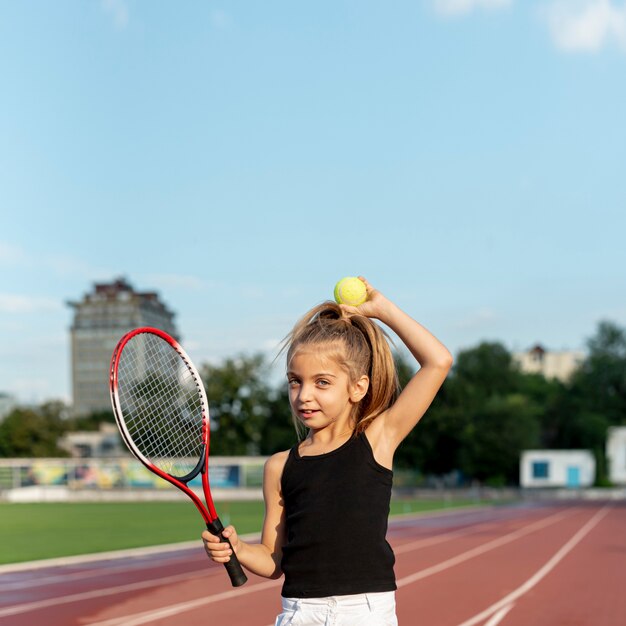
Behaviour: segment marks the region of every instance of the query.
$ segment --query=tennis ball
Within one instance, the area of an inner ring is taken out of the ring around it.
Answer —
[[[336,284],[334,291],[334,295],[335,299],[338,304],[344,304],[353,306],[357,306],[363,303],[367,300],[367,294],[365,285],[358,277],[345,277]]]

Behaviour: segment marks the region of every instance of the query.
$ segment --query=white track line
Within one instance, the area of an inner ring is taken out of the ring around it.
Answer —
[[[524,521],[517,518],[510,518],[508,519],[490,520],[476,523],[474,526],[469,526],[463,529],[448,532],[420,539],[402,544],[393,548],[394,554],[400,554],[417,549],[439,544],[458,537],[465,536],[493,528],[501,527],[505,521],[513,523]],[[569,512],[573,507],[569,507],[562,512]]]
[[[484,626],[497,626],[511,609],[513,608],[514,604],[512,603],[503,608],[493,615],[491,619],[487,622],[486,622]]]
[[[197,540],[149,547],[127,549],[83,555],[79,555],[8,564],[0,566],[0,575],[2,574],[46,568],[80,564],[101,561],[157,554],[190,549],[201,546],[201,538]]]
[[[282,584],[282,580],[272,580],[267,582],[256,584],[241,588],[220,593],[214,595],[172,605],[158,609],[111,619],[94,623],[90,623],[90,626],[137,626],[184,612],[217,602],[248,594],[266,590]]]
[[[132,548],[112,551],[46,559],[2,565],[0,567],[0,575],[8,573],[71,565],[119,559],[127,559],[131,557],[138,557],[165,554],[172,552],[189,550],[197,548],[202,549],[202,541],[199,535],[197,540],[137,548]],[[254,541],[260,539],[260,533],[249,533],[241,537],[248,541]]]
[[[480,523],[466,528],[424,538],[402,544],[398,546],[394,546],[393,550],[396,555],[442,543],[458,537],[470,535],[496,527],[501,526],[504,520],[490,521]],[[518,520],[507,520],[510,521],[520,521]]]
[[[104,578],[114,574],[140,571],[144,569],[154,569],[156,564],[152,561],[144,562],[132,562],[124,564],[102,568],[84,570],[75,572],[52,575],[18,581],[11,583],[0,582],[0,594],[9,591],[20,590],[47,585],[61,584],[77,580],[83,580],[88,578],[99,577]],[[167,559],[167,566],[183,563],[189,564],[189,555],[176,558]],[[203,550],[196,542],[195,547]]]
[[[94,590],[38,601],[29,602],[5,607],[0,609],[0,618],[10,615],[13,615],[58,605],[112,595],[125,593],[131,591],[153,587],[185,581],[191,579],[197,579],[205,570],[198,570],[181,574],[107,588],[99,588]]]
[[[447,560],[405,577],[398,580],[396,585],[400,588],[476,557],[515,540],[534,531],[554,523],[568,514],[565,512],[561,512],[552,515],[539,521],[471,549]]]
[[[46,559],[0,565],[0,575],[8,573],[94,562],[141,556],[154,555],[175,551],[192,549],[200,544],[200,539],[197,540],[137,548],[133,548],[104,552]],[[485,506],[466,506],[415,513],[398,514],[390,518],[391,523],[414,519],[453,515],[478,511],[489,511],[493,506],[487,505]],[[241,537],[246,540],[255,541],[260,538],[260,533],[251,533]]]
[[[114,573],[154,568],[154,562],[136,563],[129,561],[130,558],[165,555],[172,552],[201,549],[200,541],[192,541],[90,554],[39,560],[0,566],[0,575],[10,573],[90,563],[124,559],[123,564],[103,569],[94,569],[77,572],[55,574],[8,583],[2,582],[0,592],[19,590],[99,576],[107,576]],[[415,519],[477,511],[488,511],[494,507],[487,506],[479,507],[469,506],[446,510],[442,510],[405,514],[394,516],[391,520]],[[393,550],[397,554],[428,545],[434,545],[473,530],[469,530],[443,534],[433,538],[420,540],[405,544]],[[248,541],[259,541],[260,533],[251,533],[241,537]],[[179,561],[188,560],[188,556],[167,560],[168,565]],[[483,523],[472,528],[485,527],[487,523]]]
[[[154,561],[137,562],[132,560],[118,565],[67,573],[62,573],[26,579],[8,583],[3,581],[0,587],[0,593],[17,590],[27,589],[46,585],[59,584],[94,577],[105,577],[122,572],[127,572],[155,568]],[[17,565],[27,565],[21,571],[35,569],[43,564],[47,568],[54,567],[49,561],[55,561],[54,566],[79,565],[94,562],[104,562],[110,560],[134,558],[157,555],[180,551],[202,550],[199,540],[178,544],[170,544],[165,546],[110,552],[104,556],[96,554],[31,562]],[[404,544],[394,549],[394,553],[398,554],[447,541],[453,538],[488,528],[494,522],[482,523],[464,530],[447,533]],[[167,558],[167,566],[179,562],[189,562],[189,556],[183,556],[176,558]],[[249,541],[254,541],[259,539],[261,535],[255,534],[242,537]],[[7,572],[12,573],[21,569],[14,566],[7,566]],[[0,567],[0,574],[4,573]]]
[[[118,586],[106,587],[74,594],[42,600],[7,606],[0,609],[0,617],[33,611],[58,605],[87,600],[98,597],[120,594],[135,590],[159,586],[165,584],[171,584],[196,577],[205,570],[196,570],[191,572]],[[565,516],[568,512],[559,512],[505,536],[473,549],[463,554],[398,581],[398,586],[400,587],[453,566],[468,559],[515,539],[536,529],[552,523]],[[213,601],[212,595],[201,600]],[[224,596],[220,595],[220,599],[226,599],[231,596]]]
[[[167,606],[160,609],[124,616],[90,624],[90,626],[138,626],[158,620],[173,615],[177,615],[185,611],[192,610],[217,601],[226,600],[242,594],[264,590],[275,586],[283,582],[279,580],[230,591],[199,599]],[[553,523],[566,516],[568,512],[558,512],[531,525],[507,535],[507,540],[498,544],[506,543],[535,530]],[[426,576],[431,575],[439,571],[434,568],[423,570]],[[444,562],[447,566],[440,569],[452,566],[452,559]],[[490,545],[492,550],[495,546],[493,541],[486,545]],[[397,581],[399,587],[401,581]]]
[[[474,626],[490,616],[494,612],[520,598],[537,584],[580,542],[601,520],[609,511],[611,505],[606,505],[599,511],[582,527],[557,551],[551,559],[523,584],[515,590],[477,615],[461,624],[460,626]]]

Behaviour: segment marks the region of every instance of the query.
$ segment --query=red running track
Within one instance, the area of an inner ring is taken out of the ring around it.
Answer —
[[[388,538],[396,553],[397,601],[400,626],[623,626],[626,622],[626,505],[622,503],[576,503],[488,508],[408,517],[391,521]],[[62,626],[113,626],[166,625],[270,626],[279,610],[281,581],[270,581],[252,576],[244,588],[232,589],[222,567],[209,562],[200,545],[194,549],[0,573],[0,624]]]

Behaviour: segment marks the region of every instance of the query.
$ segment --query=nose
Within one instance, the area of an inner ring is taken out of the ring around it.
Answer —
[[[301,403],[305,403],[312,398],[312,392],[313,390],[311,385],[306,384],[302,383],[299,389],[298,398]]]

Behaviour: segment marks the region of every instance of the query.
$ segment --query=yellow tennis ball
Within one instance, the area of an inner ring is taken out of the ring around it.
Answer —
[[[335,299],[338,304],[344,304],[353,306],[357,306],[363,303],[367,300],[367,293],[365,284],[358,277],[345,277],[336,284],[334,291],[334,295]]]

